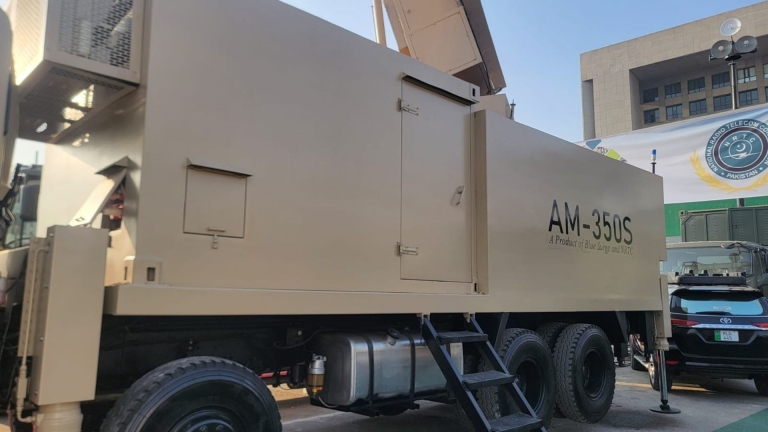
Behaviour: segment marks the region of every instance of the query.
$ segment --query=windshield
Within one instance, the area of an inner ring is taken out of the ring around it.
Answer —
[[[703,274],[706,270],[707,274],[737,274],[746,273],[748,277],[753,274],[752,263],[752,253],[743,249],[726,249],[719,247],[694,247],[690,248],[667,248],[667,260],[661,263],[661,274],[692,274],[696,275]]]

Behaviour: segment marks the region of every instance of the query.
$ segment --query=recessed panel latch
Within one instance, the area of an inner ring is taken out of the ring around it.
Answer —
[[[411,106],[402,99],[399,99],[399,105],[400,111],[406,112],[415,115],[419,115],[418,107]]]
[[[405,246],[398,242],[398,254],[399,256],[406,255],[418,255],[418,247],[415,247]]]

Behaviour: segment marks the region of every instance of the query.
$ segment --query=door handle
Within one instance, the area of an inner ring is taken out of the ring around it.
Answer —
[[[459,186],[456,190],[453,197],[452,201],[452,205],[457,206],[461,203],[461,201],[465,187],[463,186]]]

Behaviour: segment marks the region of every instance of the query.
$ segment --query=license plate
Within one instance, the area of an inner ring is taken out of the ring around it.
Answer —
[[[715,330],[715,341],[732,342],[739,342],[739,336],[738,331]]]

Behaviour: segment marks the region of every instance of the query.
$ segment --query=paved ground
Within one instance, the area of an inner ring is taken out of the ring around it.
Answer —
[[[768,398],[757,395],[752,381],[736,380],[710,380],[691,377],[679,379],[670,394],[671,405],[683,410],[681,414],[674,416],[655,414],[649,411],[650,407],[658,404],[658,392],[651,390],[646,374],[623,368],[617,370],[618,383],[612,409],[603,421],[596,425],[581,425],[566,419],[555,419],[549,430],[558,432],[621,431],[644,430],[705,432],[709,431],[730,432],[748,432],[768,430]],[[310,406],[302,392],[277,390],[275,394],[279,401],[285,432],[463,432],[456,422],[451,407],[437,404],[424,404],[420,410],[409,412],[396,417],[371,419],[353,414],[340,413]]]
[[[677,380],[670,395],[671,404],[682,410],[681,414],[673,416],[655,414],[649,411],[650,407],[658,404],[658,393],[651,389],[645,373],[632,371],[628,368],[617,369],[617,387],[612,409],[603,421],[596,425],[583,425],[564,419],[555,419],[549,430],[560,432],[591,432],[648,430],[686,432],[749,432],[768,431],[768,398],[759,396],[756,392],[752,381],[738,380],[713,380],[690,377]],[[394,417],[368,418],[353,414],[342,413],[310,406],[304,391],[286,391],[278,389],[274,391],[280,407],[285,432],[465,432],[456,423],[452,407],[425,402],[420,409]],[[7,426],[0,425],[0,432],[8,432]]]

